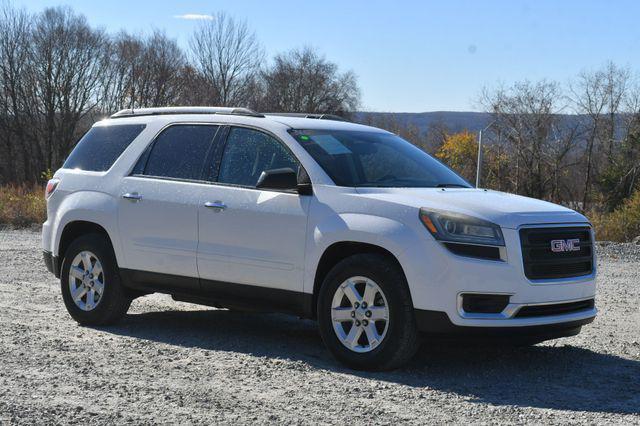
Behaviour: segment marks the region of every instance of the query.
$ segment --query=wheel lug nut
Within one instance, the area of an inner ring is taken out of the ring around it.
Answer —
[[[366,326],[368,325],[368,320],[363,320],[362,323],[365,327]]]
[[[354,308],[358,309],[360,305],[358,302],[355,302],[354,304]]]
[[[365,309],[367,308],[367,303],[365,302],[363,302],[361,306],[364,310]]]
[[[351,317],[354,318],[356,314],[355,313],[353,310],[351,313]]]
[[[360,326],[361,324],[362,323],[358,320],[356,320],[355,323],[356,326]]]
[[[371,317],[372,314],[371,311],[366,311],[365,314],[365,316],[370,317]]]

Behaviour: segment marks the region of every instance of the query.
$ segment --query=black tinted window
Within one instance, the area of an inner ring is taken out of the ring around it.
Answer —
[[[146,166],[144,170],[144,175],[183,179],[196,180],[201,179],[202,171],[210,147],[218,127],[206,125],[175,125],[164,130],[156,139],[146,161]]]
[[[108,125],[110,126],[93,127],[83,136],[64,163],[63,168],[84,170],[91,171],[107,171],[130,144],[142,131],[147,126],[143,125]]]
[[[229,134],[223,156],[218,179],[219,182],[246,186],[255,186],[262,171],[287,167],[297,171],[298,164],[291,154],[279,141],[264,133],[246,128],[233,128]]]

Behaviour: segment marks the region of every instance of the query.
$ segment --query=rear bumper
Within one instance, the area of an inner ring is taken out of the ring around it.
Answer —
[[[45,265],[48,271],[52,273],[58,278],[59,278],[59,266],[58,257],[53,255],[50,251],[43,250],[43,257]]]
[[[464,338],[471,338],[478,340],[507,339],[505,340],[531,339],[540,341],[571,336],[578,334],[582,326],[590,323],[595,319],[595,315],[577,320],[572,320],[541,325],[525,326],[507,326],[499,327],[493,326],[489,327],[463,326],[455,325],[449,318],[446,312],[415,309],[415,316],[418,328],[420,332],[441,337]]]

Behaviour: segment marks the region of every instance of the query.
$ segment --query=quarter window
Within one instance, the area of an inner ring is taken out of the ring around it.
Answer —
[[[254,187],[263,171],[281,168],[290,168],[297,172],[299,164],[287,149],[276,139],[262,132],[245,128],[232,128],[229,134],[223,155],[217,182],[245,186]]]
[[[140,164],[135,167],[134,172],[144,169],[143,175],[188,180],[202,180],[202,171],[218,127],[209,125],[174,125],[163,131],[156,139],[148,155],[143,155],[140,162],[146,161],[146,167]]]
[[[71,169],[76,169],[88,171],[105,171],[109,169],[117,159],[146,126],[141,124],[133,124],[129,125],[113,125],[93,127],[81,138],[65,162],[62,168]]]

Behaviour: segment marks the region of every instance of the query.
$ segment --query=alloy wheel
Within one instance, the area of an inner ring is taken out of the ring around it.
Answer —
[[[366,277],[355,276],[346,280],[337,288],[332,301],[331,310],[331,316],[334,332],[342,344],[352,351],[360,353],[370,352],[381,344],[387,333],[389,322],[389,310],[387,300],[381,288],[372,280]]]
[[[71,264],[69,274],[69,286],[71,297],[77,307],[84,311],[91,311],[101,302],[103,294],[105,282],[103,269],[100,261],[95,254],[89,251],[82,251],[75,256]]]

